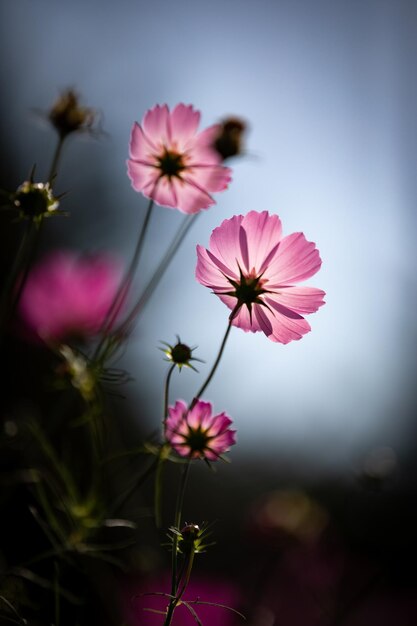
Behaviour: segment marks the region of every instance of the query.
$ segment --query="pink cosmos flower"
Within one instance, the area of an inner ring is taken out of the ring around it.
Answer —
[[[220,125],[214,125],[199,133],[197,131],[200,119],[200,112],[180,103],[171,112],[167,105],[157,105],[146,113],[140,126],[136,121],[132,129],[130,143],[130,158],[127,162],[128,172],[133,188],[161,205],[178,209],[184,213],[193,214],[214,204],[211,193],[226,189],[231,179],[231,170],[221,164],[221,158],[212,145],[219,132]]]
[[[199,400],[190,411],[184,401],[178,400],[174,407],[169,407],[169,413],[166,423],[165,434],[167,440],[180,456],[187,457],[193,459],[200,458],[215,461],[235,443],[235,435],[236,431],[229,428],[232,421],[226,414],[212,415],[212,407],[210,403]]]
[[[62,341],[71,336],[83,337],[95,334],[100,330],[116,294],[122,275],[121,268],[107,256],[83,257],[68,251],[55,251],[44,257],[30,272],[20,298],[18,308],[20,316],[30,334],[47,341]]]
[[[213,289],[214,293],[234,312],[232,324],[250,332],[263,331],[271,341],[285,343],[299,339],[312,329],[302,315],[315,312],[322,305],[325,292],[316,288],[293,286],[299,282],[308,279],[318,271],[321,265],[321,260],[315,244],[306,240],[303,233],[296,233],[283,237],[280,217],[268,213],[251,211],[245,216],[239,215],[226,220],[211,233],[209,250],[197,245],[198,259],[195,278],[202,284]]]

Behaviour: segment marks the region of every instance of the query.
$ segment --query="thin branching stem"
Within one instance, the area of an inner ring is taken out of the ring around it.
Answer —
[[[198,216],[198,214],[194,215],[188,216],[182,222],[168,249],[154,273],[145,287],[140,297],[123,324],[122,328],[125,334],[131,334],[133,324],[153,293],[179,248],[183,240]]]
[[[97,346],[93,357],[93,361],[98,360],[101,352],[106,342],[107,336],[120,310],[120,308],[127,294],[133,280],[133,278],[139,264],[140,259],[154,204],[154,201],[151,197],[147,210],[139,235],[134,253],[128,269],[123,279],[105,319],[102,328],[103,337]],[[118,335],[121,335],[124,325],[123,323],[118,331]]]
[[[169,604],[164,625],[165,626],[170,626],[174,611],[178,603],[179,599],[177,595],[178,583],[177,579],[178,559],[178,545],[179,535],[175,532],[173,536],[172,557],[171,582],[171,594],[172,598]],[[176,508],[174,522],[174,528],[179,531],[181,522],[182,511],[186,486],[190,468],[191,462],[189,459],[188,461],[183,467],[181,475],[180,484],[177,496]]]

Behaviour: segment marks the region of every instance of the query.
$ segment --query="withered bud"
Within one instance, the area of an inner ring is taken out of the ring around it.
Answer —
[[[97,116],[97,112],[94,109],[81,106],[79,102],[79,96],[73,89],[68,89],[61,93],[61,94],[52,107],[48,115],[50,121],[61,137],[62,139],[73,132],[80,131],[91,130]]]
[[[225,119],[222,123],[218,134],[214,141],[213,146],[220,155],[223,160],[242,154],[243,151],[242,146],[244,134],[247,128],[246,124],[242,119],[235,117],[231,117]]]

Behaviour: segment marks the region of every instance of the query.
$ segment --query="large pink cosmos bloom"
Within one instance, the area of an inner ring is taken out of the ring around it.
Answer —
[[[198,400],[190,411],[184,401],[178,400],[174,407],[169,407],[165,428],[165,435],[167,440],[180,456],[187,457],[194,459],[200,458],[215,461],[235,443],[235,435],[236,431],[229,428],[233,421],[224,413],[212,416],[212,407],[210,403]]]
[[[69,251],[55,251],[45,256],[30,272],[21,295],[18,308],[20,317],[30,334],[46,341],[63,341],[73,336],[81,338],[95,334],[100,330],[117,292],[122,273],[118,264],[107,256],[83,257]]]
[[[306,240],[303,233],[296,233],[283,237],[280,217],[268,213],[251,211],[245,216],[239,215],[226,220],[211,233],[209,250],[197,245],[198,261],[196,271],[197,280],[214,291],[227,306],[235,312],[232,324],[250,332],[263,331],[271,341],[285,343],[299,339],[312,329],[302,315],[315,312],[323,303],[324,291],[310,287],[301,287],[293,285],[312,277],[321,267],[321,260],[315,244]]]
[[[171,112],[167,105],[158,105],[147,111],[140,126],[136,121],[132,129],[130,143],[130,158],[127,163],[129,177],[135,190],[143,193],[147,198],[151,198],[160,205],[178,209],[186,214],[193,214],[214,204],[211,193],[226,189],[231,177],[231,170],[221,164],[221,156],[211,147],[219,132],[220,125],[214,125],[199,133],[197,131],[200,119],[200,112],[193,109],[191,105],[178,104]]]

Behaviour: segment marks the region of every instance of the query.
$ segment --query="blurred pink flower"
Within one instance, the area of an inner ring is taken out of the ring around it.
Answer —
[[[226,220],[211,233],[209,250],[197,245],[198,259],[195,278],[202,284],[212,289],[232,311],[237,307],[232,323],[246,331],[262,331],[273,341],[285,344],[293,340],[297,340],[312,329],[301,314],[314,313],[323,303],[324,291],[310,287],[299,287],[292,284],[308,279],[318,271],[321,265],[321,260],[315,244],[306,240],[303,233],[296,233],[283,237],[280,218],[265,211],[261,213],[251,211],[246,216],[239,215]]]
[[[236,626],[244,623],[242,619],[224,606],[240,610],[242,600],[240,592],[235,583],[219,574],[211,578],[198,576],[193,573],[183,598],[195,611],[204,626],[219,624],[223,626]],[[163,615],[154,613],[158,611],[164,612],[169,602],[170,578],[167,574],[145,580],[131,583],[126,587],[122,596],[125,620],[131,626],[161,626],[164,620]],[[180,604],[175,611],[172,622],[172,626],[196,626],[196,621],[191,613],[184,604]],[[155,592],[166,592],[168,596],[160,595],[154,595]],[[219,603],[223,606],[214,606]],[[214,604],[203,604],[205,602]]]
[[[165,435],[167,440],[180,456],[192,458],[204,458],[211,461],[215,461],[235,443],[235,435],[236,431],[229,428],[232,421],[226,414],[212,415],[212,407],[210,403],[199,400],[190,411],[184,401],[178,400],[174,407],[169,407],[169,413],[166,423]]]
[[[140,126],[136,121],[131,132],[129,159],[127,163],[129,177],[135,190],[141,192],[148,198],[152,198],[160,205],[178,209],[184,213],[193,214],[214,204],[210,193],[225,190],[231,179],[231,170],[221,164],[221,158],[212,145],[219,132],[220,125],[212,126],[197,134],[197,130],[201,113],[181,103],[170,112],[167,105],[157,105],[146,113]]]
[[[83,338],[97,333],[101,327],[117,292],[121,277],[121,268],[108,256],[81,257],[70,251],[55,251],[47,255],[31,270],[21,295],[18,308],[20,316],[28,332],[46,341],[62,341],[72,336]]]

